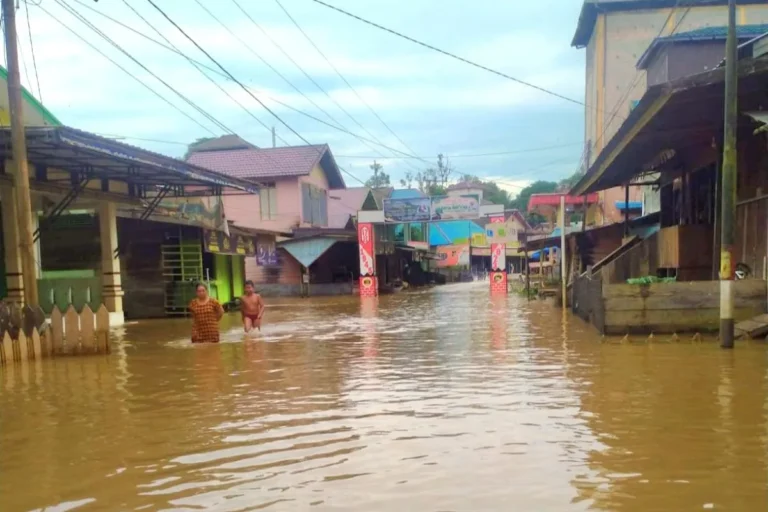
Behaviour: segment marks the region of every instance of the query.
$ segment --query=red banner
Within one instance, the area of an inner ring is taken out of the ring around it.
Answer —
[[[491,243],[491,271],[506,271],[506,248],[505,244],[501,243]]]
[[[506,272],[491,272],[490,276],[491,292],[493,294],[507,294],[507,276]]]
[[[358,227],[359,258],[360,260],[360,276],[371,276],[375,275],[374,244],[373,225],[369,223],[361,223]]]

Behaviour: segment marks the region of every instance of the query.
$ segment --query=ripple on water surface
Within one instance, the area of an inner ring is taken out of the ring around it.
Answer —
[[[552,306],[511,297],[491,299],[484,284],[455,286],[385,297],[361,304],[355,297],[285,301],[270,306],[263,332],[244,337],[235,314],[224,318],[221,345],[191,346],[187,320],[152,321],[126,326],[122,341],[109,357],[58,359],[24,367],[4,368],[0,385],[0,493],[4,510],[201,510],[478,511],[537,510],[766,510],[768,433],[764,346],[753,342],[725,355],[713,344],[605,344],[586,326],[573,318],[564,326]]]

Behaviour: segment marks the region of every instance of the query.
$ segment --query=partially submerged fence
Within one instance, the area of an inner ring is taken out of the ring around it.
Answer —
[[[22,308],[16,304],[0,302],[0,364],[5,364],[65,355],[105,354],[109,352],[109,313],[103,304],[95,314],[87,304],[79,313],[70,305],[64,314],[55,306],[47,322],[42,309],[26,306]]]

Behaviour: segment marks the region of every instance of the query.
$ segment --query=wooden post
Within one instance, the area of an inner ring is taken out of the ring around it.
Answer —
[[[625,191],[624,214],[624,237],[629,237],[629,183],[625,187]]]
[[[720,340],[722,348],[733,348],[734,344],[733,288],[734,270],[733,253],[736,224],[735,220],[736,200],[737,166],[738,85],[736,23],[736,0],[728,0],[728,32],[726,48],[725,95],[722,188],[720,279]]]
[[[5,22],[5,40],[8,77],[7,77],[12,144],[12,158],[14,165],[14,187],[16,199],[19,228],[19,238],[25,299],[28,305],[39,305],[35,260],[35,252],[33,236],[32,208],[30,192],[26,140],[23,113],[22,90],[20,79],[20,71],[17,46],[17,38],[14,0],[2,0],[2,12]]]
[[[530,274],[528,254],[527,241],[527,232],[524,235],[523,247],[524,251],[525,267],[526,279],[525,284],[526,296],[527,300],[530,300]]]
[[[566,253],[566,234],[565,232],[566,228],[565,221],[566,217],[565,204],[565,195],[560,195],[560,223],[561,235],[560,239],[561,249],[560,259],[561,267],[561,278],[562,306],[565,310],[567,306],[567,276]]]

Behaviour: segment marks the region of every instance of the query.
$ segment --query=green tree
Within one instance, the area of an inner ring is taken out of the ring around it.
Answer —
[[[556,191],[559,183],[547,181],[536,181],[521,190],[517,196],[511,201],[511,208],[517,209],[523,212],[527,211],[529,201],[532,194],[541,193],[551,193]]]
[[[401,179],[400,182],[401,186],[408,189],[412,188],[413,182],[415,178],[414,174],[411,170],[407,170],[404,175],[404,179]]]
[[[416,174],[415,179],[421,191],[426,194],[432,196],[444,195],[451,175],[457,171],[451,164],[449,160],[442,154],[438,154],[436,166],[428,168]]]
[[[386,173],[382,171],[383,167],[380,163],[374,161],[370,166],[374,173],[373,176],[366,181],[365,186],[369,188],[375,188],[390,187],[390,176]]]

